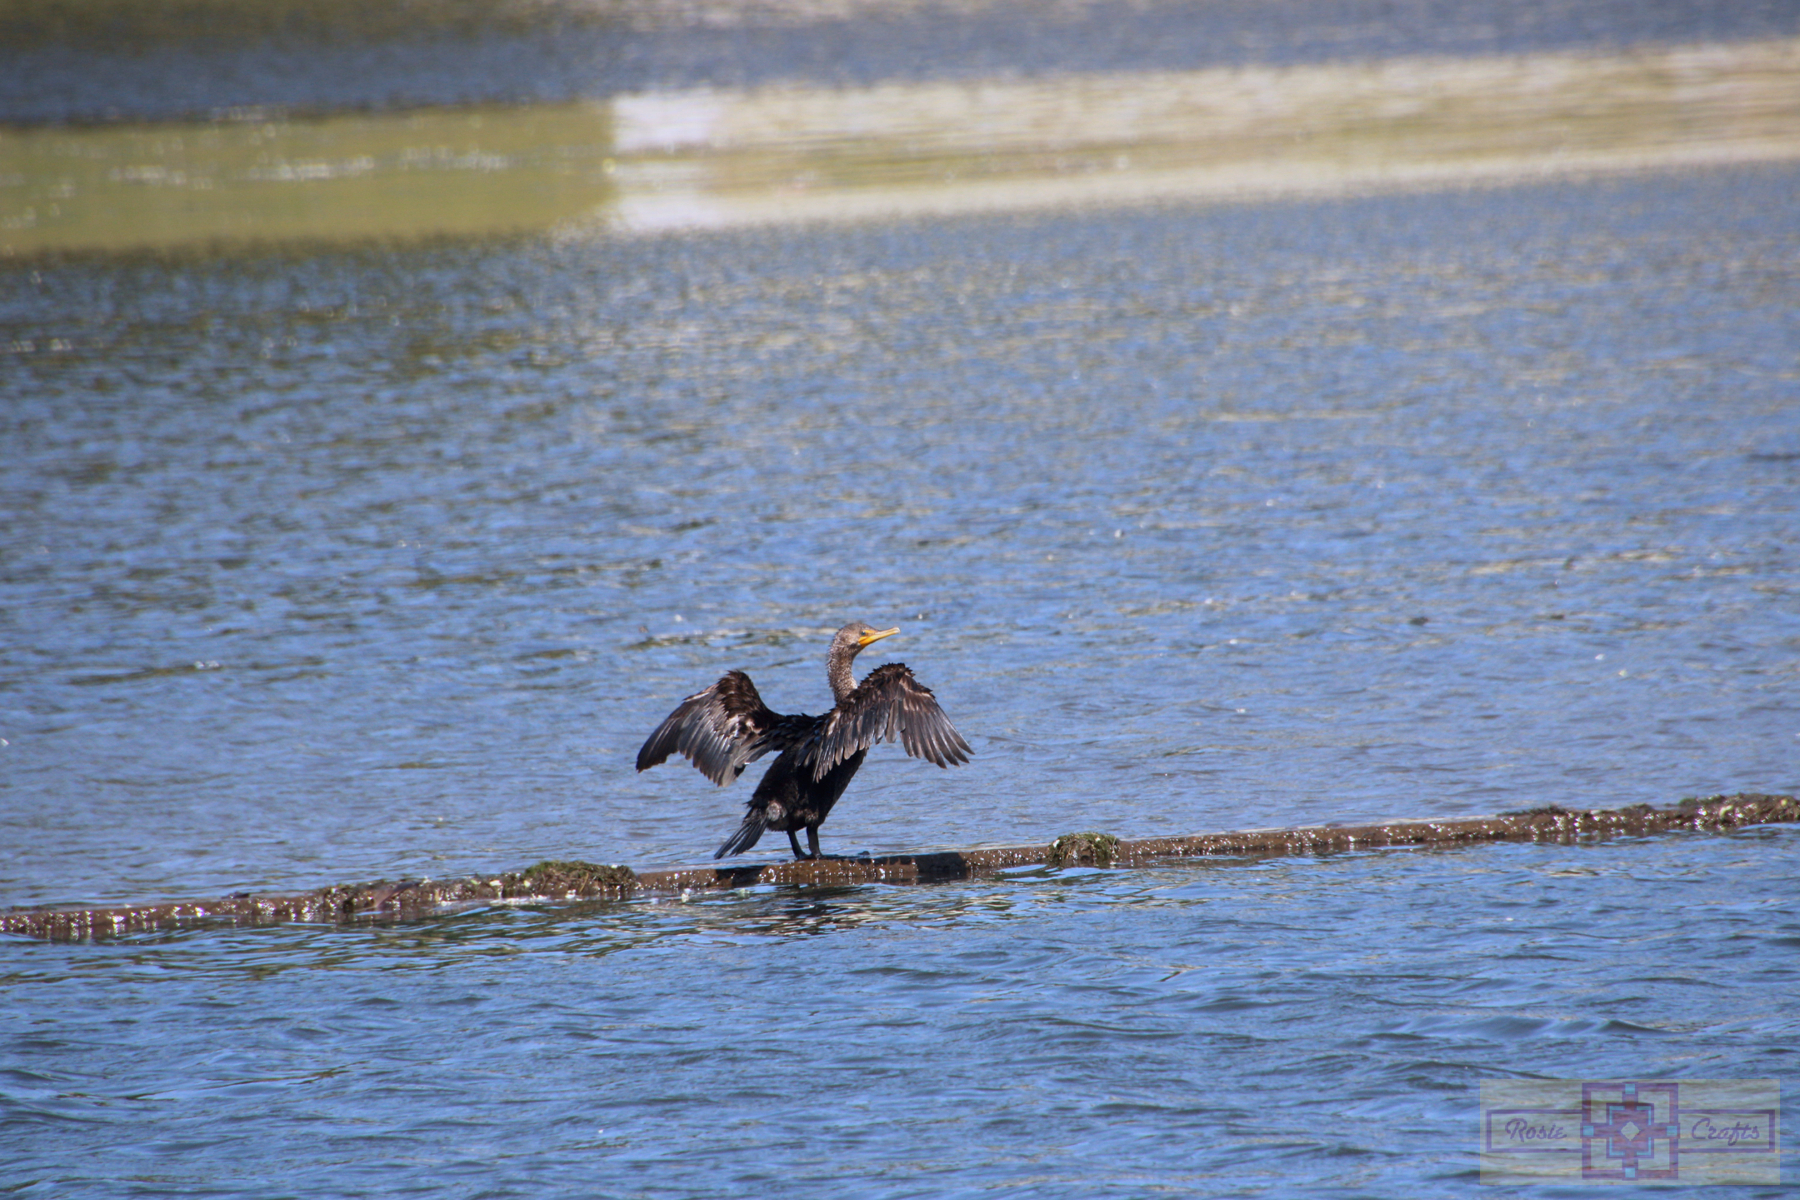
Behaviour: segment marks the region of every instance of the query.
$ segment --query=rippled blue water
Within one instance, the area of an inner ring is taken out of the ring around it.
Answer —
[[[919,889],[763,890],[693,901],[486,912],[400,928],[182,933],[115,944],[8,948],[4,1099],[9,1181],[23,1196],[204,1195],[975,1196],[1488,1196],[1475,1168],[1480,1080],[1547,1077],[1784,1078],[1797,1068],[1800,831],[1767,828],[1576,847],[1504,846],[1185,866],[1138,872],[1024,872],[1003,880]],[[1707,1189],[1722,1196],[1786,1194],[1773,1187]]]
[[[13,902],[128,900],[514,866],[551,856],[654,865],[704,858],[735,825],[746,787],[718,791],[680,764],[634,774],[636,745],[680,697],[741,666],[778,708],[818,710],[828,632],[849,618],[902,626],[884,649],[932,686],[977,753],[971,767],[943,773],[882,748],[823,831],[834,852],[1043,841],[1076,827],[1136,835],[1571,804],[1665,803],[1686,794],[1791,788],[1800,721],[1793,665],[1800,635],[1797,253],[1792,169],[1207,211],[1147,211],[634,241],[533,242],[185,261],[72,261],[4,274],[5,375],[0,677],[6,780],[0,819],[0,896]]]

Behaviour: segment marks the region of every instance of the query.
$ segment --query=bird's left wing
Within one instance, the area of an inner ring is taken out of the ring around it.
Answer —
[[[892,662],[873,669],[849,697],[827,717],[809,756],[814,779],[819,779],[845,759],[881,741],[899,741],[907,753],[943,767],[965,763],[972,751],[938,704],[931,690],[918,681],[905,665]]]
[[[803,716],[790,717],[775,713],[766,706],[747,674],[732,670],[711,687],[686,698],[645,741],[636,759],[639,772],[664,762],[673,752],[687,757],[711,781],[722,786],[742,774],[745,764],[772,750],[781,750],[808,730],[816,719]]]

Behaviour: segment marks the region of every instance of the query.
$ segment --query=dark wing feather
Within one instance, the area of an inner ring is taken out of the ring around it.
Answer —
[[[773,712],[764,703],[748,675],[733,670],[708,689],[686,698],[647,739],[636,758],[639,772],[664,762],[674,752],[688,758],[708,779],[721,786],[742,774],[745,764],[772,750],[781,750],[811,730],[817,719],[803,716],[789,717]]]
[[[907,754],[946,767],[967,762],[971,749],[946,716],[929,688],[919,682],[904,664],[890,663],[874,669],[845,701],[825,719],[814,747],[809,748],[813,777],[818,780],[845,759],[881,741],[900,741]]]

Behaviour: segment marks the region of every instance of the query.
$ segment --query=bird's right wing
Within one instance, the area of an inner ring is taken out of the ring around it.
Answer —
[[[731,671],[712,686],[685,699],[648,738],[638,753],[636,764],[640,772],[663,762],[673,753],[680,753],[716,785],[724,785],[739,776],[747,763],[772,750],[784,749],[796,734],[795,719],[775,713],[765,705],[750,678],[741,671]]]
[[[943,767],[966,763],[972,751],[938,704],[931,690],[918,681],[904,664],[888,663],[874,669],[845,701],[821,722],[819,733],[804,752],[815,779],[821,779],[839,763],[881,741],[900,741],[906,753]]]

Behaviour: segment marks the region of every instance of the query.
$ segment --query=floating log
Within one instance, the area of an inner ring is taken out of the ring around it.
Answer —
[[[1556,805],[1483,817],[1257,830],[1129,840],[1099,832],[1072,833],[1039,845],[642,871],[573,861],[544,861],[516,873],[337,886],[296,894],[238,893],[218,899],[122,906],[13,908],[0,915],[0,933],[52,940],[94,939],[203,924],[245,926],[298,922],[334,924],[415,919],[498,904],[543,904],[722,891],[768,885],[917,884],[967,879],[1030,866],[1131,868],[1201,857],[1251,858],[1317,854],[1383,847],[1463,845],[1507,841],[1570,843],[1686,830],[1722,832],[1749,825],[1800,821],[1800,800],[1793,795],[1739,794],[1690,799],[1663,809],[1646,804],[1613,810],[1571,810]]]

